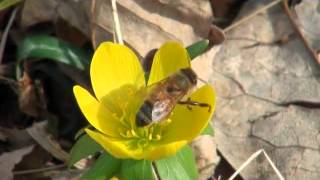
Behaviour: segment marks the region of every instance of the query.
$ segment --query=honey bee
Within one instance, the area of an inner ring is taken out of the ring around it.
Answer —
[[[167,118],[171,113],[176,105],[177,104],[182,104],[187,105],[188,110],[192,110],[191,106],[208,107],[208,111],[211,112],[211,106],[206,103],[202,103],[193,101],[189,98],[185,101],[181,100],[196,86],[197,82],[197,76],[195,72],[190,68],[183,68],[163,80],[148,87],[146,96],[136,115],[136,126],[141,127],[146,126],[153,123],[159,122]]]

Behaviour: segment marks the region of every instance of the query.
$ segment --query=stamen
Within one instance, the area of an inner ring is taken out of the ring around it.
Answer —
[[[133,137],[139,137],[134,130],[135,129],[131,129],[131,133]]]
[[[149,129],[149,134],[153,134],[154,130],[154,127],[152,125]]]
[[[131,132],[131,130],[127,130],[126,133],[126,134],[128,138],[132,138],[133,136]]]
[[[157,134],[156,136],[156,140],[160,140],[161,139],[161,135]]]
[[[126,116],[122,116],[120,119],[120,121],[121,125],[128,129],[130,128],[130,126],[126,121]]]
[[[126,138],[127,138],[125,131],[126,130],[122,131],[120,128],[118,131],[121,137]]]
[[[144,132],[144,136],[143,134],[144,137],[148,137],[149,133],[149,132],[148,128],[143,128]]]

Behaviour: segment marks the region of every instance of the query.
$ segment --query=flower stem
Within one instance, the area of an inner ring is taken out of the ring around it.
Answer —
[[[121,33],[119,18],[117,9],[116,0],[111,0],[112,9],[114,22],[115,35],[117,42],[118,43],[123,45],[124,44],[123,41]]]
[[[157,169],[156,165],[154,161],[152,161],[152,171],[154,179],[155,180],[161,180],[161,178]]]

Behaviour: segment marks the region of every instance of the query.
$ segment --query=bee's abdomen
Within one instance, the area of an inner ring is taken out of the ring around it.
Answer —
[[[151,123],[152,123],[152,115],[153,105],[147,101],[146,101],[140,108],[137,114],[136,115],[136,125],[140,127],[146,126],[147,125]]]

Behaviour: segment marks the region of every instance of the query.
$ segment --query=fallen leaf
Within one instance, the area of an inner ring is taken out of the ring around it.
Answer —
[[[4,180],[11,180],[13,179],[13,175],[12,171],[17,163],[19,163],[23,157],[31,152],[34,146],[33,145],[31,146],[25,147],[11,152],[3,153],[0,157],[0,169],[1,179]]]
[[[43,122],[35,123],[34,122],[33,126],[27,129],[28,134],[44,149],[50,153],[51,155],[60,160],[64,162],[67,162],[69,159],[69,154],[61,148],[61,147],[57,140],[49,133],[48,133],[46,124],[48,123],[44,121]]]
[[[217,92],[217,106],[214,119],[215,127],[215,135],[218,148],[227,161],[236,169],[255,152],[262,148],[270,155],[271,159],[286,179],[295,180],[303,179],[314,180],[319,179],[320,175],[318,171],[320,158],[319,153],[319,136],[320,96],[319,67],[309,54],[299,38],[288,39],[284,44],[274,44],[260,45],[249,48],[244,48],[259,42],[273,42],[293,33],[293,28],[282,8],[278,5],[256,16],[227,33],[227,39],[213,61],[212,66],[211,82],[215,85]],[[265,159],[261,158],[255,161],[243,170],[241,174],[244,179],[279,179]],[[302,10],[305,5],[305,13],[310,15],[303,20],[312,22],[316,24],[308,27],[317,30],[316,20],[318,15],[314,15],[315,7],[307,9],[311,0],[302,2],[295,7]],[[248,12],[266,5],[269,1],[261,1],[249,0],[244,5],[238,18],[248,15]],[[319,36],[309,39],[311,44],[319,44]],[[315,31],[304,31],[311,35]]]
[[[36,179],[43,178],[44,174],[48,171],[40,171],[37,173],[27,173],[23,174],[23,172],[30,171],[28,170],[43,169],[49,167],[48,165],[50,161],[51,159],[52,161],[52,156],[39,145],[35,145],[31,153],[28,154],[23,157],[19,163],[17,163],[13,171],[14,171],[14,179],[25,180],[32,179]]]
[[[318,7],[320,3],[319,1],[309,0],[305,0],[301,3],[295,6],[295,11],[297,15],[301,30],[303,31],[304,35],[308,40],[314,50],[320,49],[320,44],[319,40],[320,34],[320,14],[317,10],[317,5]]]
[[[26,115],[22,114],[19,108],[19,100],[18,102],[19,96],[19,86],[17,82],[12,79],[11,79],[4,77],[0,78],[0,97],[1,101],[0,106],[0,126],[2,127],[9,128],[20,127],[24,127],[30,124],[30,123],[31,122],[24,118],[25,116]]]
[[[33,81],[26,72],[25,73],[24,71],[23,76],[20,80],[20,89],[19,104],[21,111],[33,117],[37,118],[41,117],[44,113],[46,109],[46,105],[44,101],[40,98],[44,98],[43,90],[41,90],[42,86],[41,88],[39,84],[38,87],[36,87]]]
[[[29,1],[24,1],[23,7],[21,11],[21,17],[20,24],[22,28],[27,28],[33,25],[53,20],[56,18],[56,8],[58,4],[59,3],[55,0],[38,1],[36,0],[27,0]]]

